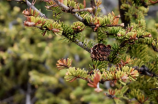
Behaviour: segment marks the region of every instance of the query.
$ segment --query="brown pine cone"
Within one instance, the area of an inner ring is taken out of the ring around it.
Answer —
[[[94,60],[104,61],[108,59],[107,58],[110,54],[111,50],[111,46],[109,45],[105,46],[104,44],[98,44],[94,46],[91,48],[91,58]]]

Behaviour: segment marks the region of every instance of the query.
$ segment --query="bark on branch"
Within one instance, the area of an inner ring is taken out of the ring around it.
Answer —
[[[74,41],[70,40],[71,41],[73,42],[85,50],[89,52],[90,52],[90,50],[85,43],[84,45],[82,41],[81,43],[79,40],[72,40]],[[45,14],[44,14],[41,12],[27,0],[26,0],[26,4],[34,10],[36,10],[40,15],[42,17],[46,18]],[[61,3],[57,0],[54,0],[57,4],[67,10],[69,10],[69,7],[68,7]],[[78,20],[83,21],[83,18],[76,14],[74,15]],[[36,28],[40,28],[40,29],[42,28],[38,27]],[[47,30],[49,30],[48,28]],[[64,34],[63,36],[65,36]],[[52,31],[53,31],[53,30],[52,29]]]

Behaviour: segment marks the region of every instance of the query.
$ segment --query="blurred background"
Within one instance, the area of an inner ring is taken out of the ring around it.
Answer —
[[[72,66],[83,68],[89,70],[89,66],[92,62],[91,61],[90,54],[74,44],[69,42],[62,37],[47,33],[45,36],[42,36],[42,32],[36,28],[32,28],[24,27],[23,22],[26,18],[22,15],[22,11],[27,8],[26,4],[19,3],[14,1],[0,0],[0,104],[113,104],[114,101],[106,97],[101,93],[97,93],[93,91],[94,89],[87,86],[87,82],[83,80],[77,80],[73,82],[66,82],[64,79],[65,70],[59,71],[56,67],[56,63],[58,59],[65,58],[72,58],[73,62]],[[118,0],[103,0],[103,4],[101,6],[103,14],[107,14],[113,10],[118,16]],[[152,6],[149,10],[148,16],[146,17],[147,21],[147,27],[150,28],[158,21],[158,12],[158,6]],[[52,18],[53,12],[45,10],[45,3],[37,0],[35,6],[43,12],[48,18]],[[71,23],[77,20],[69,14],[63,14],[61,20],[61,21],[65,21],[66,24],[73,24]],[[91,31],[86,30],[84,33],[86,36],[93,39],[96,35]],[[106,83],[102,86],[105,91],[110,87],[109,84]],[[83,2],[83,0],[76,0],[79,2]],[[86,0],[88,7],[88,2],[91,0]]]

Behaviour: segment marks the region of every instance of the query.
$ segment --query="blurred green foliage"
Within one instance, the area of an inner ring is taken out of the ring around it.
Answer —
[[[85,51],[76,45],[66,41],[63,41],[60,36],[58,37],[48,33],[46,36],[43,36],[39,30],[40,29],[24,27],[23,22],[24,17],[21,14],[21,10],[18,6],[14,6],[12,11],[10,5],[6,2],[1,2],[0,5],[0,104],[22,104],[26,103],[26,96],[29,92],[31,98],[30,98],[33,104],[74,104],[78,104],[92,102],[92,104],[95,104],[100,101],[105,102],[106,100],[102,94],[93,93],[93,89],[88,88],[87,84],[84,80],[80,80],[70,83],[71,82],[66,82],[63,78],[65,74],[66,70],[58,71],[55,65],[58,59],[69,57],[69,58],[73,59],[73,66],[80,67],[88,68],[90,61],[91,61],[89,53]],[[112,100],[108,100],[107,104],[111,104]]]

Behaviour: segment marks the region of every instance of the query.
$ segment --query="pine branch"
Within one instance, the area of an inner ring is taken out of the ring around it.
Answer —
[[[119,0],[119,9],[121,17],[122,23],[124,23],[125,26],[123,27],[125,28],[130,24],[130,20],[126,20],[129,19],[125,17],[125,12],[127,12],[127,10],[122,10],[121,8],[122,2],[123,1]]]
[[[80,9],[72,9],[72,11],[70,7],[68,7],[62,3],[57,0],[52,0],[55,1],[58,5],[58,6],[62,7],[65,11],[68,11],[73,13],[78,12],[88,11],[92,11],[92,8],[88,8]]]
[[[77,19],[85,24],[84,21],[84,20],[79,14],[75,13],[74,15]]]
[[[90,53],[90,49],[88,48],[86,44],[84,44],[78,40],[69,40],[73,42],[82,48]],[[42,17],[46,18],[45,14],[42,13],[34,6],[27,0],[26,1],[27,5],[33,9],[33,10],[37,11],[40,15]],[[67,7],[63,4],[61,3],[57,0],[55,0],[56,3],[61,6],[67,10],[70,8],[68,7]],[[84,21],[83,20],[79,15],[75,14],[75,17],[79,19],[80,21]],[[38,26],[34,26],[36,27],[40,29],[42,28]],[[46,30],[49,30],[47,27]],[[53,28],[52,31],[54,30]],[[65,36],[65,35],[64,34],[64,36]]]
[[[40,16],[46,18],[45,14],[44,14],[41,12],[33,5],[27,0],[25,0],[26,4],[34,10],[38,12]]]
[[[87,46],[87,45],[82,42],[81,42],[77,39],[71,39],[64,33],[61,34],[64,36],[72,42],[73,42],[85,50],[90,53],[91,51],[92,50],[88,47]]]
[[[94,9],[90,8],[86,8],[82,9],[73,9],[72,12],[81,12],[86,11],[90,12]]]
[[[90,53],[91,52],[90,48],[89,48],[84,44],[82,43],[84,42],[80,42],[80,41],[76,39],[74,42],[76,44],[85,50]]]
[[[85,24],[85,25],[90,26],[92,25],[90,24],[88,24],[79,14],[75,13],[74,14],[75,10],[77,13],[77,9],[72,9],[72,10],[68,7],[61,3],[57,0],[52,0],[56,2],[57,5],[58,3],[58,6],[62,7],[64,10],[65,11],[70,13],[74,15],[77,19]],[[74,11],[73,12],[73,10],[74,10]]]
[[[123,41],[121,44],[120,44],[118,49],[116,51],[112,57],[111,62],[108,58],[109,62],[114,63],[115,58],[117,58],[118,54],[121,49],[122,48],[126,46],[130,41],[128,40]]]
[[[59,1],[57,0],[52,0],[55,1],[57,5],[61,7],[65,10],[67,11],[71,9]]]
[[[124,24],[112,25],[113,24],[108,25],[108,24],[104,26],[109,27],[124,27]],[[102,27],[101,25],[100,27]]]
[[[64,9],[63,11],[66,12],[70,13],[76,17],[76,18],[87,26],[90,26],[93,30],[96,26],[96,24],[90,23],[89,23],[78,14],[74,12],[79,12],[86,11],[93,12],[93,16],[94,15],[96,10],[96,6],[94,0],[91,0],[91,8],[77,9],[73,9],[69,7],[68,7],[62,3],[57,0],[53,0],[56,4]],[[121,26],[122,28],[122,25],[106,25],[106,27],[114,27]]]
[[[43,29],[41,26],[31,26],[34,27],[38,28],[42,30],[46,30],[50,31],[48,28]],[[53,28],[51,31],[56,31],[58,29]]]
[[[157,75],[149,70],[149,68],[148,68],[144,65],[139,68],[138,66],[133,67],[136,69],[134,70],[136,70],[142,74],[142,75],[146,75],[152,77],[158,77],[158,75]]]

